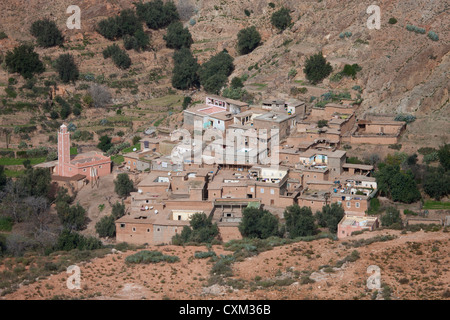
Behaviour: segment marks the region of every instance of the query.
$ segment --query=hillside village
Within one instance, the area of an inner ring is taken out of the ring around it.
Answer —
[[[183,128],[194,134],[194,123],[198,118],[201,137],[210,129],[231,135],[242,128],[243,139],[230,138],[209,143],[201,140],[200,161],[195,161],[195,140],[179,141],[174,133],[168,135],[160,134],[155,130],[140,140],[140,149],[124,154],[124,162],[112,170],[111,161],[101,155],[81,154],[71,158],[69,150],[70,143],[66,126],[62,125],[58,133],[58,161],[46,162],[34,166],[51,170],[54,181],[75,191],[109,174],[129,173],[139,181],[128,199],[130,209],[128,214],[116,220],[116,241],[137,244],[149,244],[153,245],[170,244],[173,237],[189,224],[191,216],[196,213],[204,214],[219,226],[221,239],[225,241],[242,238],[237,230],[245,207],[269,209],[283,219],[283,209],[293,205],[309,207],[314,211],[320,210],[325,206],[336,202],[344,208],[346,214],[338,224],[337,237],[343,239],[358,231],[375,229],[380,226],[378,217],[366,215],[370,207],[370,201],[378,192],[373,165],[347,163],[346,151],[341,149],[341,145],[358,143],[388,145],[397,143],[407,124],[402,121],[369,119],[357,120],[355,113],[358,106],[353,104],[327,104],[322,108],[313,108],[307,113],[305,102],[294,100],[265,100],[261,105],[256,106],[217,96],[206,96],[205,102],[184,110]],[[264,144],[256,143],[251,147],[251,138],[262,140],[254,133],[260,130],[276,130]],[[321,127],[317,124],[326,119],[326,126]],[[70,171],[72,165],[79,165],[78,170]],[[277,161],[265,165],[268,159]]]
[[[294,4],[289,1],[265,2],[203,1],[85,1],[80,4],[83,24],[81,30],[65,28],[67,0],[56,0],[53,10],[40,0],[29,5],[35,14],[28,16],[9,3],[0,15],[0,299],[199,299],[290,299],[450,299],[450,286],[447,266],[450,218],[450,155],[448,109],[449,34],[445,27],[445,6],[438,0],[436,6],[382,3],[382,30],[368,30],[360,12],[367,13],[365,4],[324,2]],[[72,265],[82,266],[84,284],[81,290],[66,287],[66,269]],[[381,266],[382,281],[374,290],[368,285],[369,266]],[[12,27],[19,18],[25,22],[21,28]]]

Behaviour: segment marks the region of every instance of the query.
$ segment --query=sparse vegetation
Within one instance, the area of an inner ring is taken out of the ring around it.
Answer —
[[[176,256],[165,255],[161,252],[157,251],[142,250],[135,254],[133,254],[129,256],[125,259],[125,262],[132,264],[143,264],[156,263],[163,262],[174,263],[179,261],[179,258]]]

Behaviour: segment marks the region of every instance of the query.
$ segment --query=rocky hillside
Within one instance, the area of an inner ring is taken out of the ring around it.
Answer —
[[[437,145],[446,139],[444,128],[448,129],[450,50],[448,22],[449,18],[449,5],[447,1],[435,0],[377,1],[381,11],[381,30],[371,30],[365,25],[370,15],[365,11],[372,2],[352,0],[294,1],[247,0],[239,1],[214,0],[210,1],[178,0],[176,4],[194,39],[192,50],[201,62],[222,49],[227,49],[235,59],[236,69],[230,78],[247,73],[246,89],[254,94],[256,100],[269,97],[284,97],[290,94],[292,87],[306,87],[308,92],[297,96],[306,100],[331,90],[340,91],[344,90],[356,94],[352,87],[361,86],[363,101],[359,112],[412,113],[419,119],[409,127],[409,138],[428,141],[431,136]],[[94,32],[94,26],[99,20],[117,13],[122,9],[133,7],[132,0],[99,1],[87,0],[79,2],[82,19],[82,30],[68,30],[65,25],[67,17],[66,8],[73,3],[68,0],[47,1],[37,0],[24,2],[2,0],[0,16],[0,28],[10,37],[0,41],[0,52],[4,52],[20,42],[33,40],[28,31],[32,22],[40,18],[49,17],[55,20],[69,41],[67,46],[80,62],[81,72],[107,76],[120,71],[101,56],[101,50],[111,43]],[[137,101],[154,96],[170,87],[171,63],[172,50],[166,49],[162,37],[165,31],[148,31],[152,36],[154,51],[142,53],[130,53],[133,62],[131,79],[139,86],[139,94],[120,93],[116,98],[116,103]],[[321,50],[334,67],[333,75],[341,70],[345,64],[357,63],[362,69],[354,80],[347,78],[337,81],[330,81],[331,77],[317,86],[308,85],[302,72],[305,58]],[[249,55],[239,56],[236,51],[237,34],[240,29],[255,24],[262,37],[262,44]],[[271,14],[283,6],[290,9],[293,22],[291,27],[280,33],[270,22]],[[408,24],[436,32],[440,38],[434,42],[425,34],[420,34],[406,30]],[[148,83],[148,72],[160,72],[163,79],[157,83]],[[37,49],[44,56],[56,57],[62,49]],[[288,79],[288,73],[292,68],[298,72],[294,79]],[[339,37],[343,32],[352,33],[349,37]],[[396,18],[397,24],[388,23],[390,18]],[[83,50],[77,46],[84,40]]]

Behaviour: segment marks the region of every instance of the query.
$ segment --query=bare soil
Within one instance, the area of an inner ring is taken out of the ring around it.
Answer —
[[[63,272],[20,288],[16,291],[1,298],[6,300],[25,299],[77,299],[126,300],[145,299],[154,300],[171,299],[196,300],[249,299],[288,300],[325,299],[339,300],[362,299],[383,299],[382,290],[368,289],[367,284],[368,277],[367,268],[371,265],[377,265],[381,270],[381,283],[388,286],[391,291],[390,299],[449,299],[450,283],[450,238],[447,232],[419,232],[403,234],[393,230],[381,230],[362,234],[345,241],[334,241],[327,239],[316,240],[311,242],[299,242],[274,248],[239,262],[233,262],[233,276],[224,279],[224,283],[208,285],[212,263],[209,258],[205,259],[194,258],[195,251],[207,251],[206,247],[190,246],[151,246],[146,250],[157,250],[165,254],[179,257],[180,262],[133,265],[125,262],[125,258],[135,251],[113,252],[102,258],[97,258],[79,265],[81,272],[81,289],[68,290],[66,282],[70,274]],[[353,240],[366,239],[384,235],[393,235],[397,237],[392,240],[356,247],[349,246]],[[351,254],[354,250],[358,251],[360,258],[353,262],[346,262],[340,268],[334,267],[336,262]],[[211,248],[217,255],[233,254],[219,245]],[[316,282],[306,284],[301,280],[307,275]]]

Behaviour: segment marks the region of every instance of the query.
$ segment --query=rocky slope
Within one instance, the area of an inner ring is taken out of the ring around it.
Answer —
[[[449,3],[441,0],[427,1],[408,0],[404,1],[385,0],[377,2],[381,10],[381,30],[369,30],[366,23],[370,15],[365,12],[371,3],[367,1],[275,1],[275,8],[270,8],[268,0],[227,1],[223,0],[207,1],[181,0],[176,2],[186,23],[192,18],[197,23],[189,28],[195,41],[192,49],[201,62],[219,50],[226,49],[235,57],[236,69],[232,77],[248,73],[250,77],[246,84],[249,89],[255,89],[250,83],[267,84],[262,90],[255,88],[256,98],[288,95],[292,86],[299,86],[304,79],[303,64],[308,55],[321,50],[334,67],[334,73],[340,71],[345,63],[357,63],[363,68],[355,80],[344,79],[337,83],[326,80],[317,87],[323,91],[311,89],[305,98],[317,93],[342,89],[350,90],[355,85],[361,85],[363,101],[361,111],[400,113],[414,113],[418,118],[425,117],[431,120],[445,118],[449,113],[449,92],[450,48],[448,23],[449,15]],[[96,21],[133,6],[131,0],[102,1],[84,0],[79,3],[82,16],[82,30],[68,30],[65,26],[67,17],[66,8],[71,4],[71,0],[62,0],[50,2],[40,0],[26,1],[1,1],[0,26],[10,37],[0,42],[0,51],[4,51],[18,42],[32,40],[27,31],[32,22],[39,18],[49,17],[55,20],[68,38],[75,41],[82,34],[89,37],[95,56],[90,58],[96,63],[89,64],[89,58],[83,57],[82,69],[96,73],[109,72],[99,65],[96,49],[109,43],[93,32]],[[262,45],[250,54],[238,57],[235,49],[237,33],[240,29],[255,24],[262,36]],[[164,44],[153,31],[157,53],[134,55],[135,66],[149,67],[155,59],[159,62],[170,60],[171,50],[164,50]],[[289,7],[293,21],[292,27],[280,33],[270,25],[270,15],[281,6]],[[433,41],[425,35],[407,31],[405,27],[409,23],[436,32],[439,36],[439,41]],[[294,67],[298,72],[295,80],[288,80],[287,74]],[[342,39],[338,36],[345,31],[353,33],[351,37]],[[393,16],[399,21],[393,25],[387,22]],[[256,64],[259,68],[248,71],[249,67]],[[42,54],[51,53],[53,49],[45,49]],[[248,18],[244,12],[245,8],[251,12]]]

